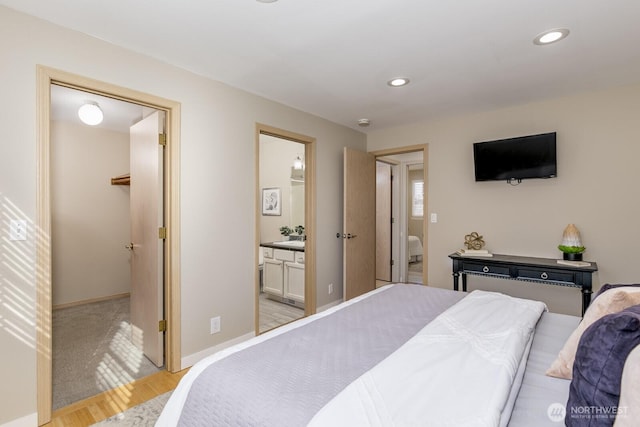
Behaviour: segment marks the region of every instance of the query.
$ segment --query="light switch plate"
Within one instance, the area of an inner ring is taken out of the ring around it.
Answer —
[[[12,241],[23,241],[27,239],[26,220],[11,220],[9,226],[9,239]]]
[[[431,213],[430,216],[430,222],[432,223],[436,223],[438,222],[438,218],[437,213]]]

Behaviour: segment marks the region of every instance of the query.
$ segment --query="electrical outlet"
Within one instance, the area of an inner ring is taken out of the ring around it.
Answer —
[[[220,332],[221,328],[221,324],[220,317],[218,316],[210,319],[210,333],[213,334]]]
[[[9,226],[9,239],[13,241],[22,241],[27,239],[26,221],[25,220],[11,220]]]
[[[328,286],[328,294],[332,294],[333,292],[333,283],[330,283]]]

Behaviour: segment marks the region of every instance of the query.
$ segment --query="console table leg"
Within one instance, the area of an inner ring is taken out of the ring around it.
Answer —
[[[459,289],[459,274],[456,272],[454,272],[453,275],[453,287],[454,291],[458,291]]]
[[[467,274],[463,273],[461,274],[462,278],[462,290],[463,292],[467,292]]]
[[[592,292],[593,291],[589,288],[582,287],[582,315],[583,317],[591,301]]]

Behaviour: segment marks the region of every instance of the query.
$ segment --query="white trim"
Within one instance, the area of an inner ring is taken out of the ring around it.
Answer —
[[[36,411],[34,413],[21,417],[0,425],[0,427],[36,427],[38,424],[38,415]]]
[[[185,369],[192,366],[199,361],[217,352],[255,337],[257,335],[253,332],[243,335],[208,348],[193,354],[181,358],[181,369]]]
[[[327,304],[317,308],[316,312],[319,313],[329,309],[342,303],[343,301],[343,299],[339,299],[331,302]]]

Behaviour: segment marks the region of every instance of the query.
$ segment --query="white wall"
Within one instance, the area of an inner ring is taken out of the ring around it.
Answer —
[[[129,134],[122,133],[81,125],[52,121],[51,129],[52,254],[52,300],[53,306],[130,292],[130,254],[124,247],[130,240],[129,186],[115,186],[110,183],[111,177],[129,172]]]
[[[346,146],[364,150],[367,142],[364,134],[168,65],[164,63],[22,14],[0,6],[0,59],[0,79],[4,101],[0,105],[0,126],[3,130],[0,155],[0,218],[2,222],[0,256],[0,345],[6,358],[0,369],[0,424],[36,412],[35,287],[35,240],[32,225],[36,218],[36,65],[41,64],[177,101],[182,104],[181,141],[181,209],[182,353],[184,357],[253,331],[255,261],[253,256],[256,205],[255,173],[246,167],[254,163],[256,122],[317,138],[317,173],[323,177],[317,181],[317,263],[318,307],[330,303],[328,283],[342,283],[342,242],[334,236],[342,227],[342,148]],[[7,219],[24,217],[31,225],[28,241],[3,243],[8,239]],[[209,317],[221,316],[222,333],[209,335]],[[336,289],[332,296],[342,295],[342,289]]]
[[[640,213],[640,201],[638,187],[640,183],[640,168],[637,163],[640,156],[640,85],[636,85],[485,112],[373,132],[368,135],[368,151],[400,146],[428,143],[428,209],[438,214],[438,224],[429,224],[428,281],[431,286],[452,288],[451,262],[447,255],[462,247],[465,235],[475,230],[484,236],[488,249],[495,253],[560,258],[557,247],[567,223],[575,223],[581,232],[586,251],[584,258],[598,262],[599,271],[594,277],[594,289],[607,282],[638,282],[640,278],[637,267],[636,245],[640,240],[640,228],[637,224]],[[474,182],[472,142],[557,131],[558,178],[545,180],[527,180],[515,187],[502,182]],[[576,289],[520,282],[488,280],[483,278],[469,277],[470,289],[481,287],[544,300],[552,311],[580,314],[580,292]]]

